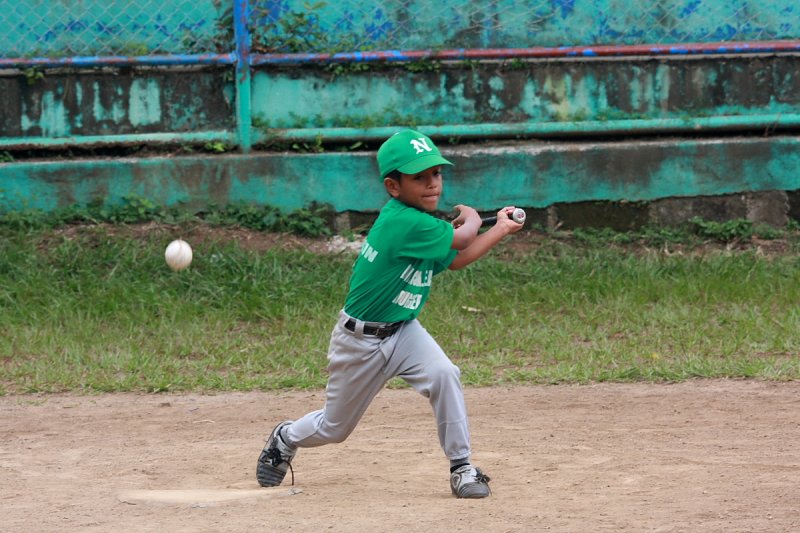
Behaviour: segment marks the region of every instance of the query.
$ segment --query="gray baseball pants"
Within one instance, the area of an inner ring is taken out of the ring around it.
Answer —
[[[429,399],[436,419],[440,444],[447,458],[451,460],[467,459],[470,455],[470,437],[465,402],[460,380],[460,370],[449,359],[433,338],[417,320],[408,321],[393,335],[384,339],[363,334],[364,322],[356,320],[356,332],[350,331],[343,326],[351,317],[342,311],[332,332],[328,355],[328,380],[324,408],[314,411],[295,421],[284,432],[290,444],[299,447],[312,447],[344,441],[351,433],[374,398],[391,378],[400,377],[422,395]]]

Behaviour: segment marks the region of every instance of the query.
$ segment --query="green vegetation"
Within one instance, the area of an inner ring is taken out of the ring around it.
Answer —
[[[330,32],[320,24],[320,11],[327,6],[327,2],[318,1],[313,3],[304,3],[302,10],[280,12],[272,5],[251,4],[250,22],[251,50],[255,53],[334,53],[345,50],[352,50],[359,39],[356,33]],[[206,48],[210,46],[220,52],[229,51],[234,41],[233,16],[233,3],[214,0],[214,4],[218,14],[214,36],[207,42],[201,42],[188,34],[184,40],[184,45],[194,48]]]
[[[169,224],[188,223],[204,223],[213,226],[234,226],[260,231],[287,232],[305,236],[324,236],[330,234],[328,219],[331,215],[327,206],[315,205],[286,213],[274,207],[242,203],[223,206],[209,206],[199,213],[189,210],[183,206],[161,206],[146,198],[131,195],[124,198],[122,202],[112,205],[97,204],[85,206],[76,206],[47,212],[40,210],[29,210],[0,212],[0,227],[16,230],[33,230],[50,229],[72,224],[91,223],[128,224],[151,221]]]
[[[164,51],[158,49],[152,50],[147,43],[138,41],[121,41],[119,42],[112,42],[108,44],[109,54],[114,55],[135,57],[136,56],[144,56],[155,53],[164,53]]]
[[[328,334],[344,298],[354,252],[323,252],[325,240],[261,232],[274,227],[279,216],[261,208],[240,206],[210,210],[202,216],[177,217],[139,198],[124,209],[106,213],[116,224],[74,223],[75,217],[47,224],[30,214],[0,219],[0,393],[130,391],[236,390],[323,387]],[[625,234],[598,230],[556,234],[538,231],[515,236],[470,268],[440,275],[421,320],[462,370],[466,385],[649,380],[664,381],[719,377],[781,380],[800,379],[800,235],[795,228],[782,231],[771,254],[760,248],[763,242],[742,242],[736,246],[692,232],[653,230]],[[175,274],[166,267],[162,254],[169,241],[180,236],[192,244],[196,255],[190,269]],[[321,224],[312,208],[291,217],[301,226],[282,231],[310,234]],[[172,218],[174,223],[131,225],[133,220]]]
[[[30,67],[22,70],[22,72],[26,80],[27,85],[32,86],[45,79],[44,74],[40,68],[34,67]]]
[[[327,118],[320,115],[312,116],[300,116],[293,113],[289,114],[289,120],[279,120],[271,123],[261,116],[254,117],[253,126],[267,133],[274,128],[315,128],[322,127],[365,128],[380,127],[390,124],[397,126],[415,127],[419,124],[424,124],[426,118],[399,113],[395,108],[387,108],[381,111],[362,116],[351,116],[339,114],[334,114]]]
[[[290,11],[279,17],[272,13],[270,7],[263,7],[259,5],[252,6],[253,15],[259,23],[251,29],[253,42],[252,47],[253,51],[269,53],[274,52],[296,53],[301,52],[321,51],[330,49],[329,34],[321,27],[318,12],[328,4],[324,2],[316,2],[312,4],[306,3],[302,11]]]
[[[229,152],[234,150],[234,146],[223,142],[216,141],[214,142],[208,142],[203,145],[203,151],[210,153],[217,153],[217,154]]]
[[[702,237],[725,242],[731,242],[737,240],[748,240],[754,236],[765,239],[772,239],[779,238],[781,234],[781,230],[768,225],[754,225],[751,221],[742,219],[736,219],[724,222],[706,221],[696,217],[689,221],[693,224],[696,233]]]

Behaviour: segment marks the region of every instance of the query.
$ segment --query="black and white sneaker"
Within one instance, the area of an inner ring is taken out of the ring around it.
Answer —
[[[296,448],[291,448],[285,443],[280,435],[280,431],[286,426],[290,425],[293,421],[284,421],[277,425],[271,433],[258,459],[256,474],[258,483],[263,487],[272,487],[280,485],[286,476],[287,471],[292,471],[292,485],[294,485],[294,476],[291,464],[297,450]]]
[[[488,483],[491,479],[479,469],[469,464],[460,467],[451,473],[450,482],[452,493],[459,498],[483,498],[488,497],[491,493]]]

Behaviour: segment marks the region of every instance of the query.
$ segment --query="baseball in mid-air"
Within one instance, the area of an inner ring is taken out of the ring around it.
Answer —
[[[179,271],[188,267],[191,263],[193,255],[191,246],[186,242],[180,239],[176,239],[169,243],[165,252],[165,259],[168,266],[174,271]]]

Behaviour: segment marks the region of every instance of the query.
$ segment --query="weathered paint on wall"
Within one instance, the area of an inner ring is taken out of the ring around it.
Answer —
[[[451,193],[462,196],[468,195],[471,187],[478,187],[480,191],[501,188],[510,196],[524,190],[526,198],[513,198],[536,208],[559,203],[599,200],[606,201],[644,201],[671,197],[717,195],[747,191],[792,190],[800,188],[800,176],[792,166],[800,163],[796,136],[756,140],[745,138],[734,139],[649,141],[575,144],[544,143],[540,145],[515,144],[504,147],[479,147],[469,152],[467,178],[451,188]]]
[[[461,202],[489,212],[503,205],[545,207],[554,204],[598,200],[644,201],[670,197],[716,195],[749,191],[800,190],[800,137],[777,137],[704,140],[671,140],[601,143],[546,143],[522,142],[491,145],[442,146],[443,154],[456,164],[446,175],[446,186],[440,206],[444,211]],[[213,157],[192,157],[16,163],[0,164],[0,210],[35,208],[47,210],[98,201],[114,204],[131,195],[201,208],[211,203],[239,202],[272,205],[288,211],[308,206],[313,202],[330,204],[336,211],[375,212],[388,198],[378,177],[374,152],[351,153],[230,155]]]
[[[29,85],[24,76],[0,77],[0,137],[60,137],[74,135],[116,135],[129,133],[193,131],[232,128],[234,120],[231,88],[220,69],[206,68],[178,72],[159,71],[144,69],[63,73],[48,72],[43,78]]]
[[[303,68],[255,71],[252,83],[252,111],[256,128],[366,127],[399,124],[432,125],[537,122],[572,122],[635,119],[794,114],[800,112],[800,55],[782,55],[765,57],[660,59],[535,61],[512,67],[494,62],[464,68],[460,64],[428,72],[410,72],[401,66],[336,76],[323,70]],[[23,75],[0,77],[0,137],[64,137],[74,135],[117,135],[137,133],[203,131],[233,129],[235,120],[233,87],[220,68],[208,67],[177,71],[147,69],[49,73],[30,86]]]
[[[133,195],[156,200],[167,205],[182,204],[200,208],[210,203],[223,204],[240,202],[274,206],[290,210],[308,206],[313,201],[330,203],[340,209],[371,210],[380,204],[378,187],[364,186],[370,182],[354,179],[352,167],[370,167],[373,159],[362,154],[342,155],[271,155],[261,156],[232,155],[228,156],[97,160],[0,164],[0,210],[39,209],[49,211],[61,207],[99,202],[114,205]],[[380,185],[377,179],[371,184]]]
[[[578,121],[632,118],[679,118],[689,116],[713,116],[797,113],[800,109],[800,57],[787,55],[766,57],[658,59],[537,61],[521,64],[484,63],[467,68],[457,65],[430,72],[410,73],[402,67],[377,69],[373,72],[334,76],[323,71],[300,68],[280,70],[258,70],[253,77],[253,113],[259,124],[276,128],[329,127],[409,123],[435,125],[543,121]]]

